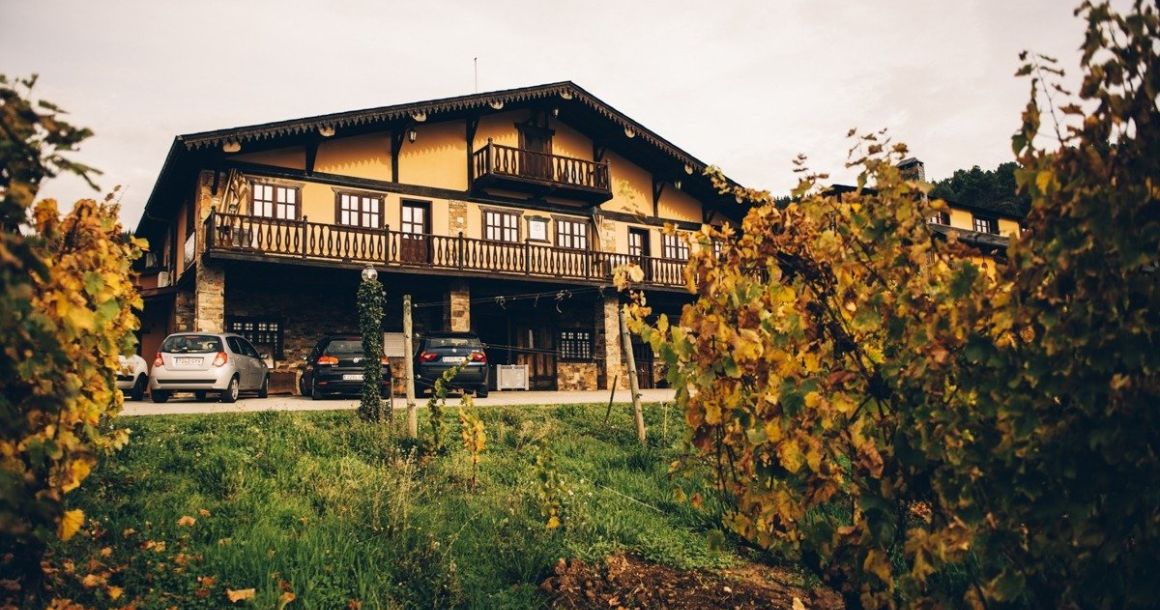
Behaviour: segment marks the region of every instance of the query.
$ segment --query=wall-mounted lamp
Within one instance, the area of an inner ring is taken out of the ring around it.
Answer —
[[[422,112],[416,112],[411,115],[413,120],[420,123],[424,122],[428,119],[426,113]]]
[[[223,152],[228,153],[236,153],[241,150],[241,146],[239,142],[235,141],[228,141],[223,144],[222,148]]]
[[[504,102],[500,101],[494,101],[489,103],[490,107],[495,110],[501,110],[504,106]]]
[[[320,136],[329,138],[335,135],[335,128],[332,126],[320,126],[319,131]]]
[[[624,129],[624,133],[626,137],[631,139],[635,137],[635,132],[632,128],[628,127],[627,127],[625,128]]]
[[[680,190],[682,187],[682,182],[680,179],[676,179],[673,183],[676,189]]]
[[[684,164],[684,170],[686,174],[691,175],[693,175],[692,174],[694,170],[693,166],[688,164]]]
[[[364,282],[371,282],[377,280],[377,271],[375,268],[368,266],[361,271],[361,277]]]
[[[559,115],[559,108],[557,107],[552,109],[552,114],[554,117],[558,117]]]
[[[573,99],[573,95],[571,91],[565,90],[560,93],[560,97],[565,100],[569,100]]]
[[[417,138],[417,130],[413,129],[408,130],[407,138],[410,143],[414,143]]]

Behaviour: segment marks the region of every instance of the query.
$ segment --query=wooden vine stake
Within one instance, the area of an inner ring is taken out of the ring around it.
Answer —
[[[623,354],[627,364],[627,374],[631,393],[635,424],[639,440],[642,446],[647,446],[647,437],[641,403],[641,397],[636,369],[634,354],[632,348],[631,339],[626,326],[624,307],[618,309],[619,330],[621,337]]]

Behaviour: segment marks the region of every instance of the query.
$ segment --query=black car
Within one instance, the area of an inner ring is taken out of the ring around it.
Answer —
[[[364,368],[364,358],[361,336],[325,336],[315,346],[306,358],[306,367],[300,380],[299,388],[302,395],[309,395],[316,401],[326,395],[359,395],[362,391]],[[380,395],[385,398],[391,396],[391,373],[387,358],[382,357],[382,379]]]
[[[456,366],[462,367],[448,386],[466,391],[475,391],[477,396],[482,398],[488,396],[488,362],[484,346],[476,334],[464,332],[433,332],[421,337],[413,360],[416,388],[420,390],[433,390],[436,381],[447,370]]]

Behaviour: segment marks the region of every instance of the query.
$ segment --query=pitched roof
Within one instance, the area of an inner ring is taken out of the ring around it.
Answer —
[[[427,119],[437,118],[437,114],[487,108],[495,109],[497,105],[556,97],[579,102],[620,127],[633,132],[637,136],[678,160],[692,165],[695,171],[703,170],[706,164],[622,113],[571,81],[562,81],[554,83],[357,110],[182,135],[177,138],[189,150],[223,145],[228,142],[243,143],[305,133],[322,128],[342,128],[387,123],[422,115]]]

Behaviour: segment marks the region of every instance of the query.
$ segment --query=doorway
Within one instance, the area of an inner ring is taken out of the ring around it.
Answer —
[[[430,202],[403,200],[401,210],[400,261],[404,263],[429,263],[431,250],[430,245],[431,224],[430,219]]]
[[[652,276],[650,263],[649,259],[650,255],[650,249],[649,230],[640,228],[629,228],[628,239],[628,254],[633,257],[644,273],[644,281],[650,281]]]

